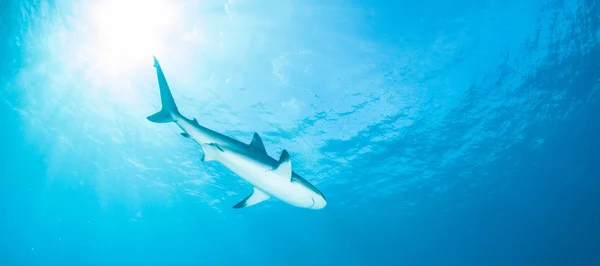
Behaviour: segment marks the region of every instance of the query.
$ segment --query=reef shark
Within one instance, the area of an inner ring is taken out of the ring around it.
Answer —
[[[159,112],[147,117],[149,121],[156,123],[166,123],[173,122],[183,131],[182,136],[191,139],[201,146],[203,153],[202,162],[217,161],[252,185],[254,189],[252,193],[233,207],[237,209],[254,205],[267,200],[272,197],[297,207],[312,209],[323,209],[327,204],[325,197],[317,188],[293,171],[289,153],[284,149],[278,161],[268,155],[260,136],[254,132],[251,142],[247,144],[200,125],[196,119],[191,120],[185,117],[179,112],[158,60],[154,56],[154,65],[157,75],[162,108]]]

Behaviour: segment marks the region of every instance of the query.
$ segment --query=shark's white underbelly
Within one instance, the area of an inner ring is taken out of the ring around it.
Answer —
[[[289,180],[285,180],[278,176],[272,174],[272,168],[248,159],[238,154],[227,151],[219,155],[218,161],[233,172],[257,188],[270,195],[283,201],[295,206],[307,208],[314,205],[314,201],[309,193],[299,185]]]
[[[299,207],[308,208],[312,207],[315,203],[310,193],[300,185],[288,179],[287,180],[275,175],[271,171],[272,167],[258,162],[238,152],[230,150],[227,146],[222,146],[223,151],[213,153],[214,160],[219,162],[237,175],[248,182],[255,187],[270,195],[289,204]],[[221,143],[222,140],[208,135],[187,123],[177,124],[185,131],[200,145],[204,143]],[[205,154],[208,151],[204,150]]]

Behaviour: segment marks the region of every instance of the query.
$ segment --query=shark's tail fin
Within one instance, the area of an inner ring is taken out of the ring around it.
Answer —
[[[163,72],[157,59],[154,56],[154,67],[156,68],[161,97],[162,109],[158,112],[146,118],[155,123],[162,123],[175,122],[181,115],[178,110],[170,90]]]

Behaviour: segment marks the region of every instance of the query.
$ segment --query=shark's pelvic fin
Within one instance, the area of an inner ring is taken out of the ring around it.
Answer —
[[[147,117],[148,120],[155,123],[163,123],[174,122],[180,115],[170,90],[163,72],[157,59],[154,56],[154,66],[156,69],[160,92],[162,108],[159,112]]]
[[[258,134],[259,133],[254,133],[251,143],[248,145],[257,151],[267,154],[266,150],[261,138]]]
[[[185,133],[181,133],[182,136],[186,138],[190,138],[190,135],[188,133],[184,132]]]
[[[214,143],[210,143],[206,144],[202,144],[201,146],[203,151],[203,153],[202,161],[213,161],[217,159],[219,154],[219,153],[223,152],[223,150],[218,144]]]
[[[285,150],[283,150],[283,151],[278,162],[278,165],[272,170],[278,175],[287,180],[291,180],[292,176],[292,167],[290,158],[289,153]]]
[[[254,187],[253,193],[232,207],[237,209],[251,206],[257,204],[266,200],[270,198],[270,196],[264,192]]]

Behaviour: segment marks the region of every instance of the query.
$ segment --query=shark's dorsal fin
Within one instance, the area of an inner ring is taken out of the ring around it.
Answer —
[[[251,143],[248,145],[257,151],[267,154],[265,147],[260,136],[255,132],[252,139]]]
[[[270,198],[270,196],[264,192],[254,187],[253,193],[232,207],[237,209],[251,206],[257,204],[266,200]]]
[[[292,167],[290,158],[289,153],[285,150],[283,150],[277,165],[273,170],[277,175],[287,180],[291,180],[292,176]]]

